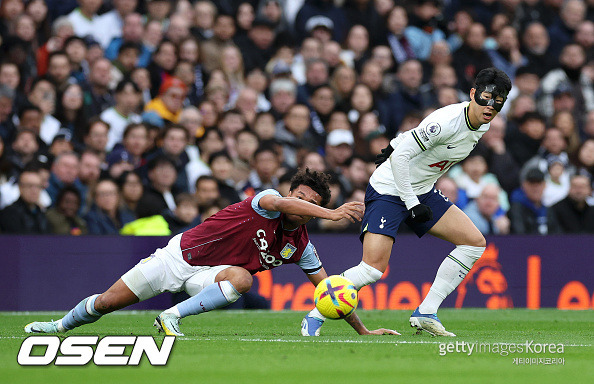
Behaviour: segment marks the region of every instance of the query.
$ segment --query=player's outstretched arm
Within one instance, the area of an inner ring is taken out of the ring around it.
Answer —
[[[375,330],[368,330],[355,312],[344,319],[359,335],[399,335],[401,334],[393,330],[382,328]],[[310,281],[316,286],[325,278],[329,276],[328,275],[323,267],[318,273],[307,275]]]
[[[276,211],[287,214],[316,217],[336,221],[346,218],[352,222],[361,221],[364,211],[364,204],[360,202],[352,202],[346,203],[335,209],[328,209],[309,202],[299,198],[291,197],[281,197],[270,194],[262,197],[259,202],[260,206],[264,209],[270,211]]]

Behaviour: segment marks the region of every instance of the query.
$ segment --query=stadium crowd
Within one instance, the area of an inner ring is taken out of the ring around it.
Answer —
[[[224,207],[270,187],[287,194],[290,179],[298,166],[331,173],[332,208],[350,200],[363,200],[376,155],[396,134],[416,127],[431,111],[449,104],[466,101],[475,75],[483,68],[494,66],[507,72],[514,85],[505,106],[470,156],[438,181],[438,188],[468,214],[483,234],[594,233],[593,181],[594,171],[594,0],[219,0],[1,0],[0,7],[0,233],[170,235],[191,228]],[[345,220],[338,222],[314,220],[307,225],[312,232],[357,232],[359,227]]]

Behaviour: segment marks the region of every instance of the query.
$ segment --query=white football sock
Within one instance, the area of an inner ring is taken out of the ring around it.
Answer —
[[[345,271],[341,275],[347,278],[352,281],[357,289],[358,290],[365,286],[373,283],[380,279],[383,273],[377,269],[373,267],[362,261],[360,264]]]
[[[437,272],[436,277],[426,297],[419,307],[419,312],[423,314],[435,314],[443,301],[463,280],[474,264],[483,254],[485,247],[479,247],[463,245],[459,245],[444,259]]]

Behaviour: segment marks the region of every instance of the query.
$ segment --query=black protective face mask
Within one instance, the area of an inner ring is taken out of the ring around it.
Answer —
[[[492,84],[487,85],[476,88],[474,96],[475,101],[481,106],[490,106],[494,108],[498,113],[502,109],[507,97],[507,92],[504,90],[499,90],[496,85]],[[486,99],[482,98],[482,93],[484,92],[491,93],[491,99]],[[498,102],[495,100],[498,97],[502,97],[504,101]]]

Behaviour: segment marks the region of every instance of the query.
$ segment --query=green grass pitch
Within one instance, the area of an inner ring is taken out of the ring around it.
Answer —
[[[306,338],[299,336],[299,326],[303,313],[294,312],[246,311],[217,311],[184,319],[180,327],[187,337],[177,339],[166,367],[152,367],[144,356],[139,367],[98,367],[91,363],[83,367],[20,367],[17,363],[17,354],[24,337],[23,326],[34,320],[57,319],[65,313],[0,313],[0,383],[163,383],[167,384],[188,383],[365,383],[416,383],[426,379],[430,383],[592,383],[594,376],[594,311],[525,310],[445,309],[440,311],[440,317],[448,329],[459,335],[455,338],[435,338],[428,334],[416,335],[406,322],[411,311],[358,311],[369,328],[387,327],[398,330],[403,336],[359,336],[343,321],[327,321],[320,338]],[[156,335],[152,325],[156,312],[120,312],[104,317],[98,322],[70,332],[65,335]],[[439,356],[440,343],[456,342],[481,343],[524,343],[532,340],[536,343],[564,344],[564,354],[529,353],[503,355],[495,352],[455,353]],[[564,358],[564,364],[514,364],[514,358]]]

